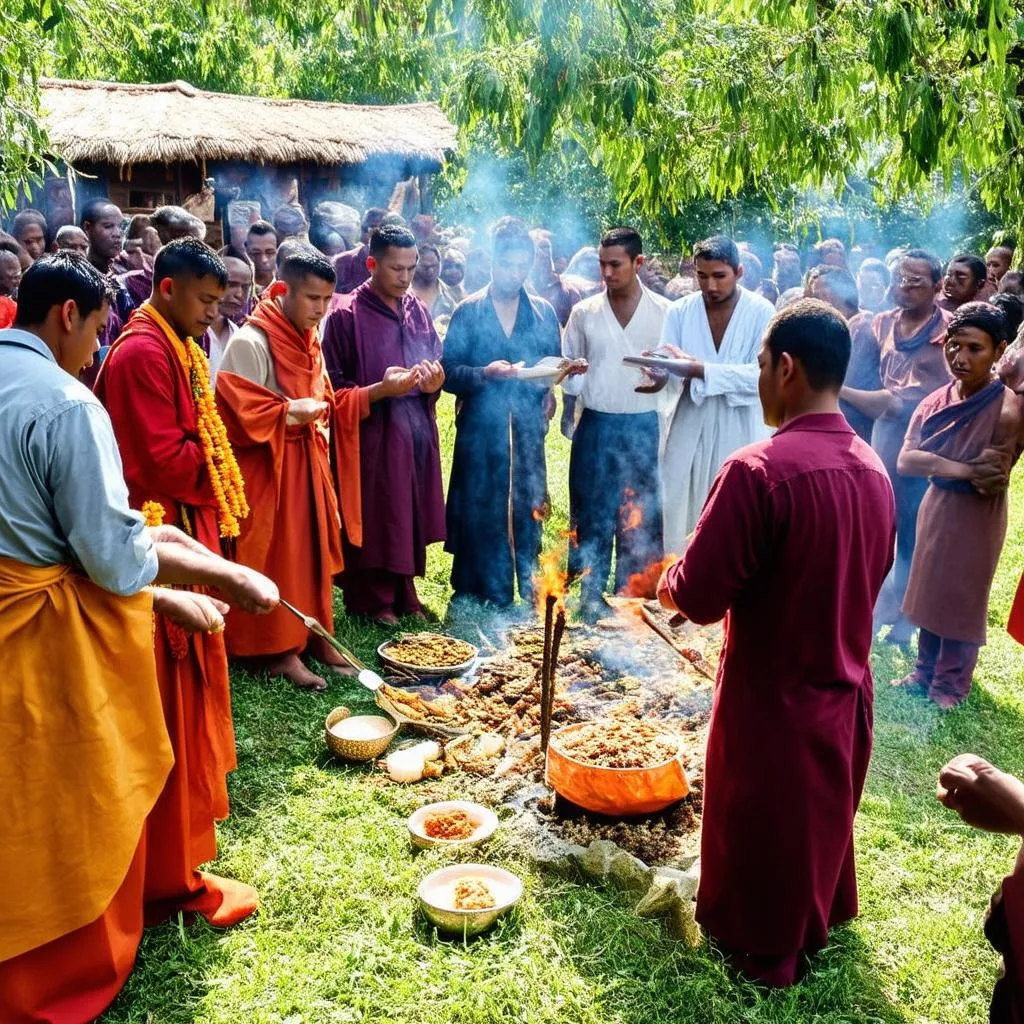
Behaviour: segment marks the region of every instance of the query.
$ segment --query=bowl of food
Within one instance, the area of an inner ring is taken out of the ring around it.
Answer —
[[[427,632],[402,634],[382,643],[378,648],[378,654],[385,665],[401,670],[410,671],[423,678],[441,678],[465,674],[473,668],[479,653],[478,648],[469,642],[442,634]]]
[[[450,865],[435,871],[422,880],[418,889],[418,897],[423,914],[439,931],[467,936],[479,934],[489,928],[521,898],[523,890],[522,881],[515,875],[499,867],[477,864]]]
[[[490,809],[470,801],[446,801],[429,804],[420,808],[410,816],[407,823],[412,843],[419,848],[436,847],[457,847],[478,843],[492,836],[498,827],[498,816]]]
[[[561,796],[586,810],[612,816],[653,814],[688,796],[689,786],[682,758],[683,740],[663,724],[655,721],[605,718],[564,727],[551,734],[545,767],[545,780]]]
[[[348,708],[338,707],[330,712],[325,722],[325,738],[328,749],[336,756],[351,761],[370,761],[379,757],[385,752],[399,730],[399,725],[392,717],[381,714],[352,716]]]

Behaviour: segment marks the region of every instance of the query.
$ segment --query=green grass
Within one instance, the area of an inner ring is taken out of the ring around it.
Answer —
[[[105,1024],[339,1024],[343,1022],[633,1024],[933,1022],[967,1024],[985,1019],[997,961],[980,933],[988,897],[1012,862],[1014,842],[974,832],[939,807],[934,798],[935,773],[951,755],[970,750],[1024,775],[1024,719],[1021,698],[1022,651],[1003,633],[1005,617],[1024,558],[1024,483],[1013,494],[1010,532],[993,595],[990,643],[983,654],[968,704],[946,715],[885,685],[908,668],[905,657],[882,646],[877,650],[876,746],[857,829],[862,914],[853,925],[839,930],[805,982],[782,993],[735,982],[707,949],[690,950],[663,935],[661,924],[632,917],[629,896],[536,873],[500,833],[487,858],[517,870],[526,879],[526,896],[517,912],[491,933],[467,944],[437,939],[415,912],[417,880],[444,861],[443,854],[410,852],[403,818],[421,800],[415,790],[380,785],[368,769],[340,766],[326,756],[320,737],[325,714],[338,703],[369,709],[364,690],[339,681],[324,695],[299,694],[283,683],[237,673],[233,676],[239,767],[231,781],[233,815],[220,829],[219,871],[257,885],[264,903],[258,916],[228,932],[173,923],[147,931],[134,974]],[[548,536],[566,525],[568,444],[554,431],[548,445],[554,510]],[[448,559],[435,549],[421,595],[439,613],[446,607]],[[339,619],[338,635],[367,658],[386,633]],[[450,403],[441,404],[441,437],[447,458],[453,433]]]

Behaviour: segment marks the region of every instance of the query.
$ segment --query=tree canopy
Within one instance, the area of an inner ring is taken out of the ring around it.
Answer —
[[[123,5],[104,0],[15,0],[0,11],[6,58],[0,65],[1,201],[9,205],[16,185],[45,156],[45,142],[32,115],[37,73],[136,81],[188,80],[199,86],[226,91],[362,102],[436,98],[469,139],[482,130],[533,169],[567,144],[606,174],[621,209],[650,216],[670,214],[695,200],[720,200],[755,193],[773,202],[797,188],[859,189],[880,202],[894,201],[936,181],[972,180],[986,206],[1015,226],[1020,220],[1024,17],[1010,0],[426,0],[260,0],[158,0]]]

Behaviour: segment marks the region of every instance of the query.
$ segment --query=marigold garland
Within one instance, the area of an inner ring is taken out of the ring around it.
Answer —
[[[187,354],[190,385],[196,409],[198,429],[212,486],[217,500],[220,537],[236,538],[240,533],[239,521],[249,515],[249,507],[245,496],[243,479],[211,390],[208,361],[203,349],[191,338],[187,338],[185,345]]]
[[[154,501],[147,501],[142,504],[141,510],[145,523],[146,527],[158,527],[164,525],[165,513],[165,509],[161,503]]]

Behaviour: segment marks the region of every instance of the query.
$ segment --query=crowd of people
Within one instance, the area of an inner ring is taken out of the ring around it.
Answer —
[[[443,542],[452,559],[453,610],[529,608],[550,502],[544,444],[562,391],[561,431],[571,441],[569,574],[580,580],[580,617],[597,620],[635,575],[670,562],[657,595],[669,610],[700,623],[730,616],[706,760],[699,920],[740,971],[770,984],[792,984],[833,925],[857,913],[851,830],[871,753],[871,639],[906,644],[919,629],[916,667],[899,685],[948,709],[966,699],[986,629],[989,591],[1006,531],[1008,477],[1024,443],[1021,277],[1010,244],[941,261],[923,248],[899,248],[879,259],[830,238],[808,252],[780,243],[769,255],[720,235],[698,242],[671,280],[632,227],[612,228],[561,267],[549,232],[503,216],[484,239],[371,207],[353,239],[291,215],[258,222],[218,253],[204,243],[205,223],[180,207],[129,220],[107,199],[94,199],[50,240],[42,214],[22,210],[0,242],[0,315],[5,425],[0,444],[0,638],[18,684],[5,688],[3,721],[10,741],[0,780],[14,823],[0,850],[9,877],[33,881],[0,915],[0,1017],[6,1021],[89,1021],[109,1003],[130,972],[143,925],[186,911],[223,926],[245,919],[259,903],[251,887],[198,869],[216,856],[214,822],[228,815],[226,776],[235,763],[228,658],[316,691],[348,669],[336,651],[278,603],[282,597],[333,632],[335,585],[349,614],[387,625],[430,617],[416,593],[430,544]],[[436,409],[442,391],[455,397],[452,475],[444,487]],[[805,782],[773,797],[761,785],[766,756]],[[952,779],[983,774],[977,760],[946,773],[948,803],[960,811]],[[50,685],[73,677],[76,696],[54,702]],[[1024,601],[1016,604],[1009,628],[1024,643]]]

